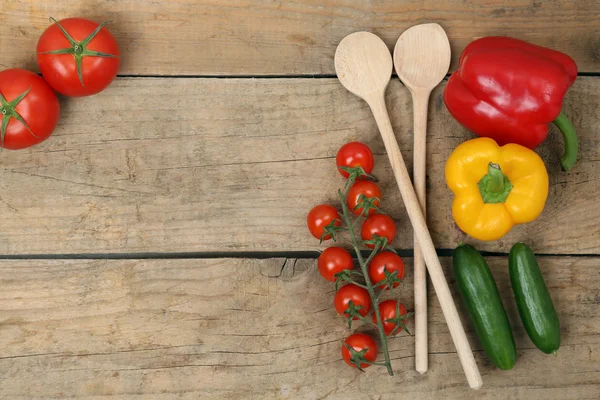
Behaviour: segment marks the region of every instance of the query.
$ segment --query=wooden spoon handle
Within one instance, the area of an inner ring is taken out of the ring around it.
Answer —
[[[375,95],[370,99],[366,99],[371,108],[382,137],[390,162],[416,237],[418,241],[436,293],[456,349],[468,382],[471,388],[478,389],[482,386],[482,380],[469,343],[452,297],[425,220],[419,204],[390,122],[383,94],[379,96]]]
[[[414,247],[414,292],[415,314],[415,369],[422,374],[426,372],[428,367],[427,300],[427,291],[426,268],[416,237],[415,236]],[[426,214],[426,135],[429,92],[413,92],[413,113],[414,135],[413,164],[413,180],[415,190],[424,218]]]

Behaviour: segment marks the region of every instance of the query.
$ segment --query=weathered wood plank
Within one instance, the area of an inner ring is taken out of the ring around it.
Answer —
[[[5,151],[0,158],[1,177],[0,182],[0,254],[222,251],[271,251],[316,250],[318,245],[305,228],[305,215],[314,204],[333,201],[343,181],[334,168],[336,150],[350,139],[367,142],[377,155],[375,174],[380,179],[384,197],[382,205],[399,223],[398,248],[412,248],[412,232],[390,170],[376,126],[366,104],[344,90],[335,79],[157,79],[121,78],[101,96],[63,101],[61,123],[52,139],[32,149],[16,152]],[[540,149],[550,171],[551,187],[546,209],[537,221],[514,229],[503,241],[477,245],[483,249],[506,252],[517,239],[529,242],[538,253],[600,253],[599,198],[600,140],[600,79],[581,77],[568,95],[565,109],[581,136],[581,160],[570,174],[561,172],[557,160],[563,150],[556,131]],[[451,195],[443,180],[443,165],[454,147],[471,136],[446,112],[439,89],[433,93],[428,140],[428,218],[434,240],[438,248],[453,248],[466,237],[455,226],[450,213]],[[401,148],[410,167],[412,157],[411,106],[407,90],[395,81],[388,90],[388,104]]]
[[[492,35],[509,35],[566,52],[574,58],[582,71],[600,72],[600,31],[597,24],[600,13],[600,3],[594,0],[560,1],[491,0],[481,1],[415,1],[310,0],[282,1],[258,0],[168,0],[146,1],[142,0],[112,1],[63,0],[59,2],[32,0],[0,0],[0,35],[2,46],[1,68],[23,66],[36,69],[34,50],[40,34],[49,24],[48,17],[65,18],[71,16],[83,16],[99,21],[112,20],[111,29],[119,41],[123,55],[122,74],[217,75],[248,74],[312,74],[333,73],[333,58],[335,47],[344,36],[357,30],[369,30],[381,36],[391,48],[403,30],[417,23],[438,22],[447,30],[453,49],[453,69],[457,64],[458,56],[468,42],[477,37]]]
[[[487,362],[468,322],[466,328],[484,379],[484,388],[477,393],[468,389],[435,296],[430,290],[430,371],[421,377],[413,368],[414,339],[404,334],[390,342],[395,376],[389,378],[383,369],[374,367],[361,374],[345,366],[339,353],[342,339],[350,332],[332,307],[333,285],[319,277],[314,260],[277,259],[263,260],[222,259],[214,260],[37,260],[0,262],[0,398],[13,399],[71,398],[86,399],[250,399],[303,398],[364,399],[370,394],[383,399],[397,398],[399,393],[418,399],[464,398],[593,399],[600,391],[600,304],[600,275],[597,268],[600,258],[541,257],[541,266],[561,320],[563,342],[557,358],[540,353],[525,336],[511,293],[507,272],[506,257],[488,259],[507,308],[519,350],[519,359],[513,371],[501,372]],[[393,293],[411,309],[412,305],[412,260],[408,260],[406,284]],[[450,273],[451,259],[442,259],[456,299],[455,286]]]

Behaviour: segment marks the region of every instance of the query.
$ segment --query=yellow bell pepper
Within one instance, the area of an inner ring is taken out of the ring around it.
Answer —
[[[447,184],[455,196],[452,207],[452,212],[454,219],[461,230],[476,239],[485,241],[496,240],[507,234],[514,225],[526,223],[534,220],[542,213],[548,194],[548,176],[544,163],[535,152],[521,145],[509,144],[501,147],[491,138],[478,138],[461,143],[453,152],[446,163],[445,174]]]

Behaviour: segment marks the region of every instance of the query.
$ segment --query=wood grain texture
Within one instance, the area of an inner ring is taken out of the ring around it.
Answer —
[[[13,400],[30,399],[204,399],[364,399],[370,395],[383,399],[394,399],[401,393],[408,398],[431,399],[459,398],[464,399],[594,399],[600,390],[600,322],[598,258],[542,257],[539,262],[561,321],[562,345],[556,358],[540,353],[528,339],[520,322],[509,285],[506,257],[488,259],[508,312],[518,346],[518,361],[513,371],[497,371],[485,358],[469,323],[465,323],[485,384],[479,392],[469,390],[434,293],[430,290],[430,370],[423,376],[414,371],[414,339],[404,333],[390,342],[395,376],[390,378],[382,368],[370,367],[364,375],[345,366],[340,355],[341,340],[350,333],[333,308],[333,285],[319,277],[315,260],[278,259],[258,260],[231,259],[207,260],[0,260],[0,398]],[[409,258],[405,284],[392,293],[412,309],[412,262]],[[453,290],[453,295],[458,298],[450,271],[451,259],[442,260]]]
[[[310,208],[321,202],[333,203],[343,180],[335,170],[335,154],[342,144],[355,139],[367,143],[377,155],[374,173],[380,180],[383,196],[382,207],[399,222],[396,248],[412,249],[412,230],[405,213],[374,120],[366,104],[348,92],[334,79],[169,79],[129,78],[117,80],[107,91],[94,97],[64,100],[59,126],[50,140],[28,150],[2,153],[0,188],[0,254],[31,254],[220,251],[267,251],[318,250],[319,246],[306,230],[305,217]],[[567,95],[565,108],[581,138],[580,160],[571,173],[560,172],[561,139],[553,128],[550,138],[539,150],[550,171],[550,195],[545,210],[537,221],[514,228],[502,241],[475,244],[480,249],[507,252],[517,239],[529,243],[536,252],[559,254],[600,254],[599,208],[600,180],[597,172],[600,167],[600,79],[581,77]],[[442,86],[432,93],[428,134],[428,224],[437,248],[453,248],[466,237],[454,224],[451,214],[451,193],[446,187],[443,175],[444,162],[457,145],[471,136],[447,112],[442,102]],[[411,107],[408,91],[395,79],[387,90],[387,101],[395,131],[409,168],[412,160]]]
[[[49,25],[48,16],[59,18],[81,16],[100,21],[111,20],[110,30],[116,35],[123,55],[121,74],[214,75],[313,74],[333,73],[333,56],[335,48],[342,38],[355,31],[368,30],[381,36],[391,49],[403,30],[417,23],[439,22],[447,32],[453,47],[453,69],[462,50],[474,38],[491,35],[509,35],[566,52],[574,58],[581,71],[600,72],[600,32],[598,24],[600,2],[593,0],[550,1],[506,0],[463,1],[459,0],[442,1],[430,0],[420,1],[306,0],[284,1],[260,0],[157,0],[153,1],[75,0],[48,1],[30,0],[0,0],[1,68],[20,66],[36,69],[34,50],[40,34]]]

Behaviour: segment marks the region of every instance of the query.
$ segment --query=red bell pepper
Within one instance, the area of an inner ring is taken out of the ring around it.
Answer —
[[[565,152],[561,160],[561,166],[565,171],[571,168],[577,160],[578,142],[573,126],[561,110],[564,96],[577,77],[577,67],[573,59],[562,53],[508,37],[485,37],[471,42],[465,49],[460,58],[458,71],[451,76],[444,92],[444,101],[449,111],[457,121],[478,135],[492,138],[499,144],[516,143],[533,149],[546,139],[548,132],[548,123],[554,122],[562,132],[565,142]]]

